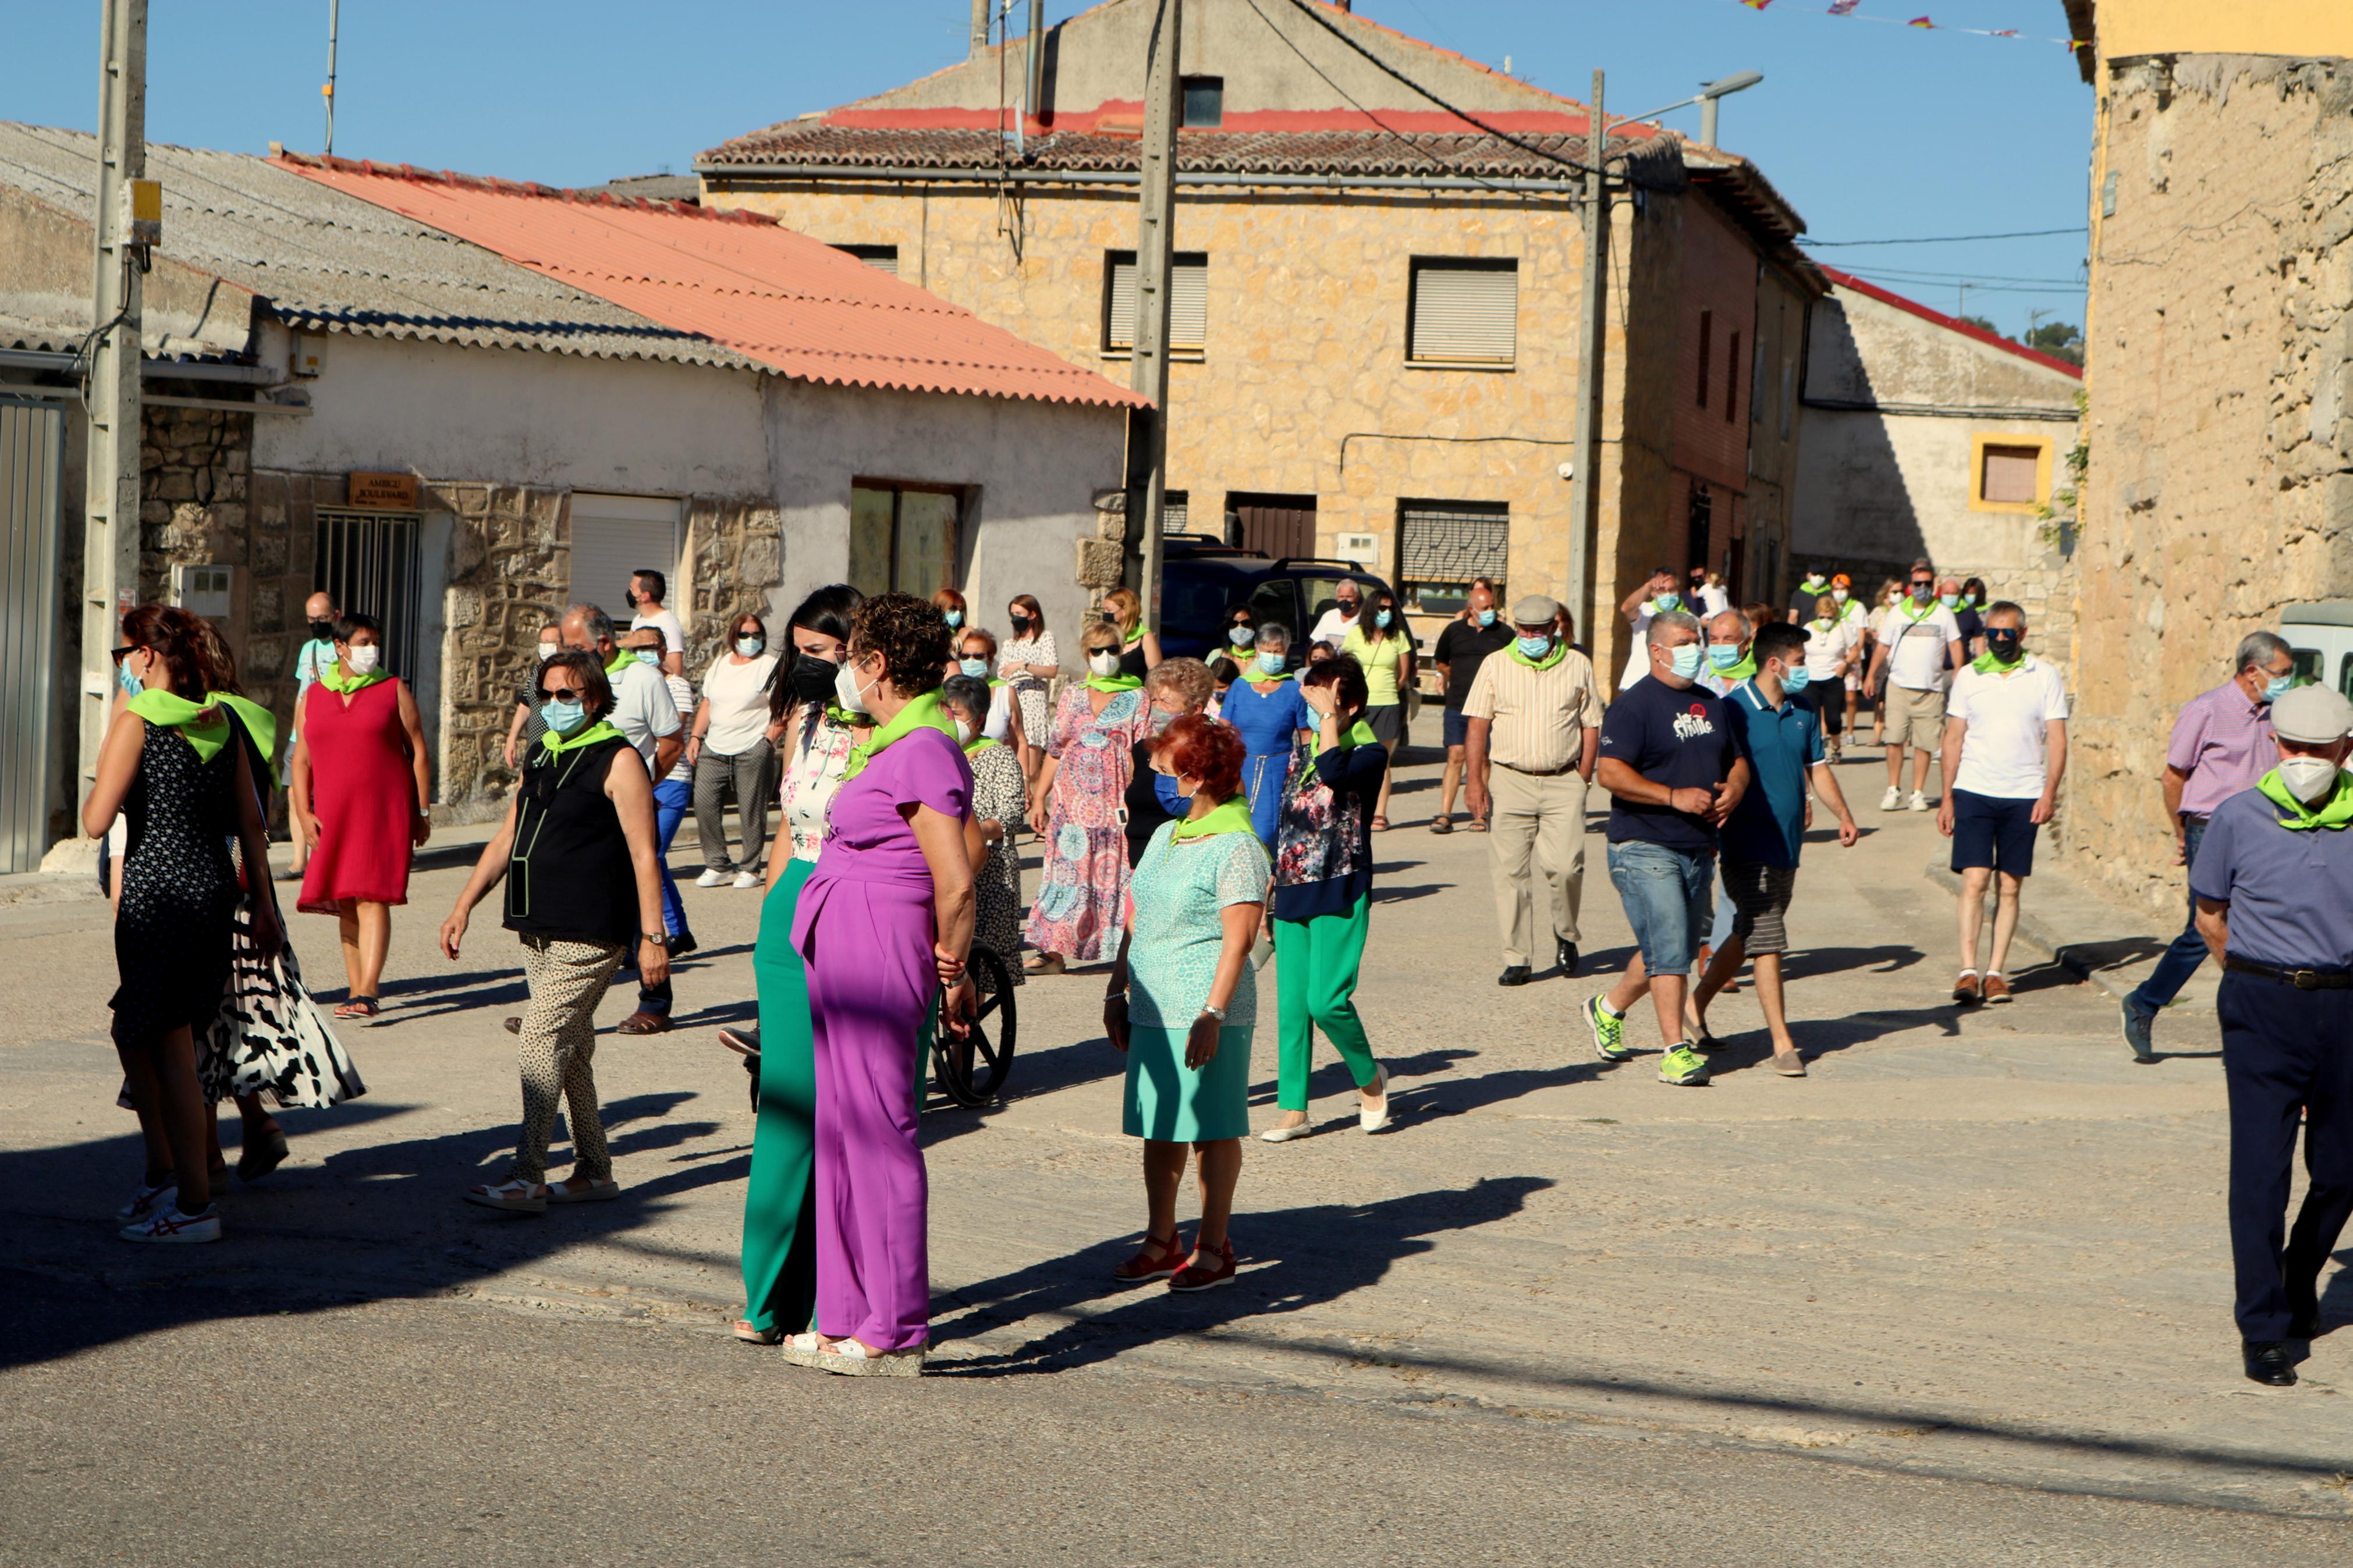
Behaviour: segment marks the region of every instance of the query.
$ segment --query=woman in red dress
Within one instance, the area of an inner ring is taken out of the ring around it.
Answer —
[[[382,668],[382,629],[375,617],[354,612],[335,623],[334,659],[304,697],[290,790],[290,803],[313,845],[297,908],[304,912],[337,915],[349,987],[348,999],[333,1010],[339,1018],[372,1019],[378,1014],[380,982],[389,945],[389,908],[405,902],[412,848],[429,837],[430,767],[415,699],[403,682]]]

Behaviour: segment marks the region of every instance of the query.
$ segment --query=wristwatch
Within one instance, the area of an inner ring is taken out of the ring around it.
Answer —
[[[645,942],[649,942],[668,952],[670,940],[667,933],[641,933],[640,940]]]
[[[1225,1010],[1216,1006],[1205,1004],[1201,1011],[1203,1015],[1210,1016],[1222,1023],[1226,1020],[1227,1015]]]

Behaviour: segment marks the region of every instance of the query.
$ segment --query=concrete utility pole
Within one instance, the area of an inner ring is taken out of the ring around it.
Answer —
[[[976,58],[987,51],[991,25],[991,0],[973,0],[971,10],[969,47],[969,57]]]
[[[1592,169],[1584,175],[1583,218],[1585,250],[1578,330],[1578,376],[1576,403],[1570,506],[1569,549],[1566,600],[1590,647],[1599,647],[1591,567],[1598,500],[1598,462],[1602,400],[1603,358],[1609,252],[1609,201],[1605,177],[1608,124],[1604,110],[1604,72],[1594,70],[1586,160]]]
[[[1024,111],[1027,116],[1034,118],[1043,110],[1043,47],[1045,32],[1044,0],[1030,0],[1025,45],[1025,81]]]
[[[337,70],[337,48],[339,34],[339,0],[330,0],[327,79],[322,89],[324,106],[324,142],[322,152],[332,157],[334,123],[334,98]]]
[[[142,299],[144,251],[134,238],[134,216],[159,218],[160,211],[133,215],[134,193],[159,207],[153,186],[144,182],[144,77],[147,0],[104,0],[102,24],[93,328],[85,396],[88,422],[79,764],[83,783],[93,779],[115,685],[110,651],[117,645],[120,616],[137,602],[140,531]]]
[[[1140,225],[1135,269],[1136,320],[1133,334],[1131,388],[1153,401],[1152,416],[1141,422],[1144,450],[1131,452],[1128,499],[1129,535],[1140,552],[1137,590],[1145,601],[1145,626],[1158,629],[1166,470],[1171,277],[1173,268],[1173,213],[1180,94],[1181,0],[1160,0],[1150,44],[1144,134],[1141,148]]]

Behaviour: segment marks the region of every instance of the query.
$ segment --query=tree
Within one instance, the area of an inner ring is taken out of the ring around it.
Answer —
[[[1983,317],[1972,315],[1962,315],[1957,319],[1965,324],[1975,327],[1998,336],[2001,335],[1999,329],[1991,320]]]
[[[2079,366],[2084,363],[2084,346],[2080,327],[2064,322],[2053,321],[2031,328],[2021,341],[2029,348]]]

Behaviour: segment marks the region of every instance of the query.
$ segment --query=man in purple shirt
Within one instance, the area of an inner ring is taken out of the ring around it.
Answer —
[[[2224,799],[2250,788],[2279,761],[2268,708],[2292,682],[2293,657],[2288,644],[2272,632],[2255,631],[2239,643],[2232,679],[2186,703],[2175,721],[2163,776],[2165,805],[2177,834],[2177,866],[2194,863],[2211,814]],[[2139,1062],[2155,1062],[2151,1027],[2158,1012],[2170,1003],[2208,956],[2208,948],[2195,923],[2195,899],[2191,899],[2189,925],[2170,944],[2147,979],[2122,1001],[2122,1033]]]

